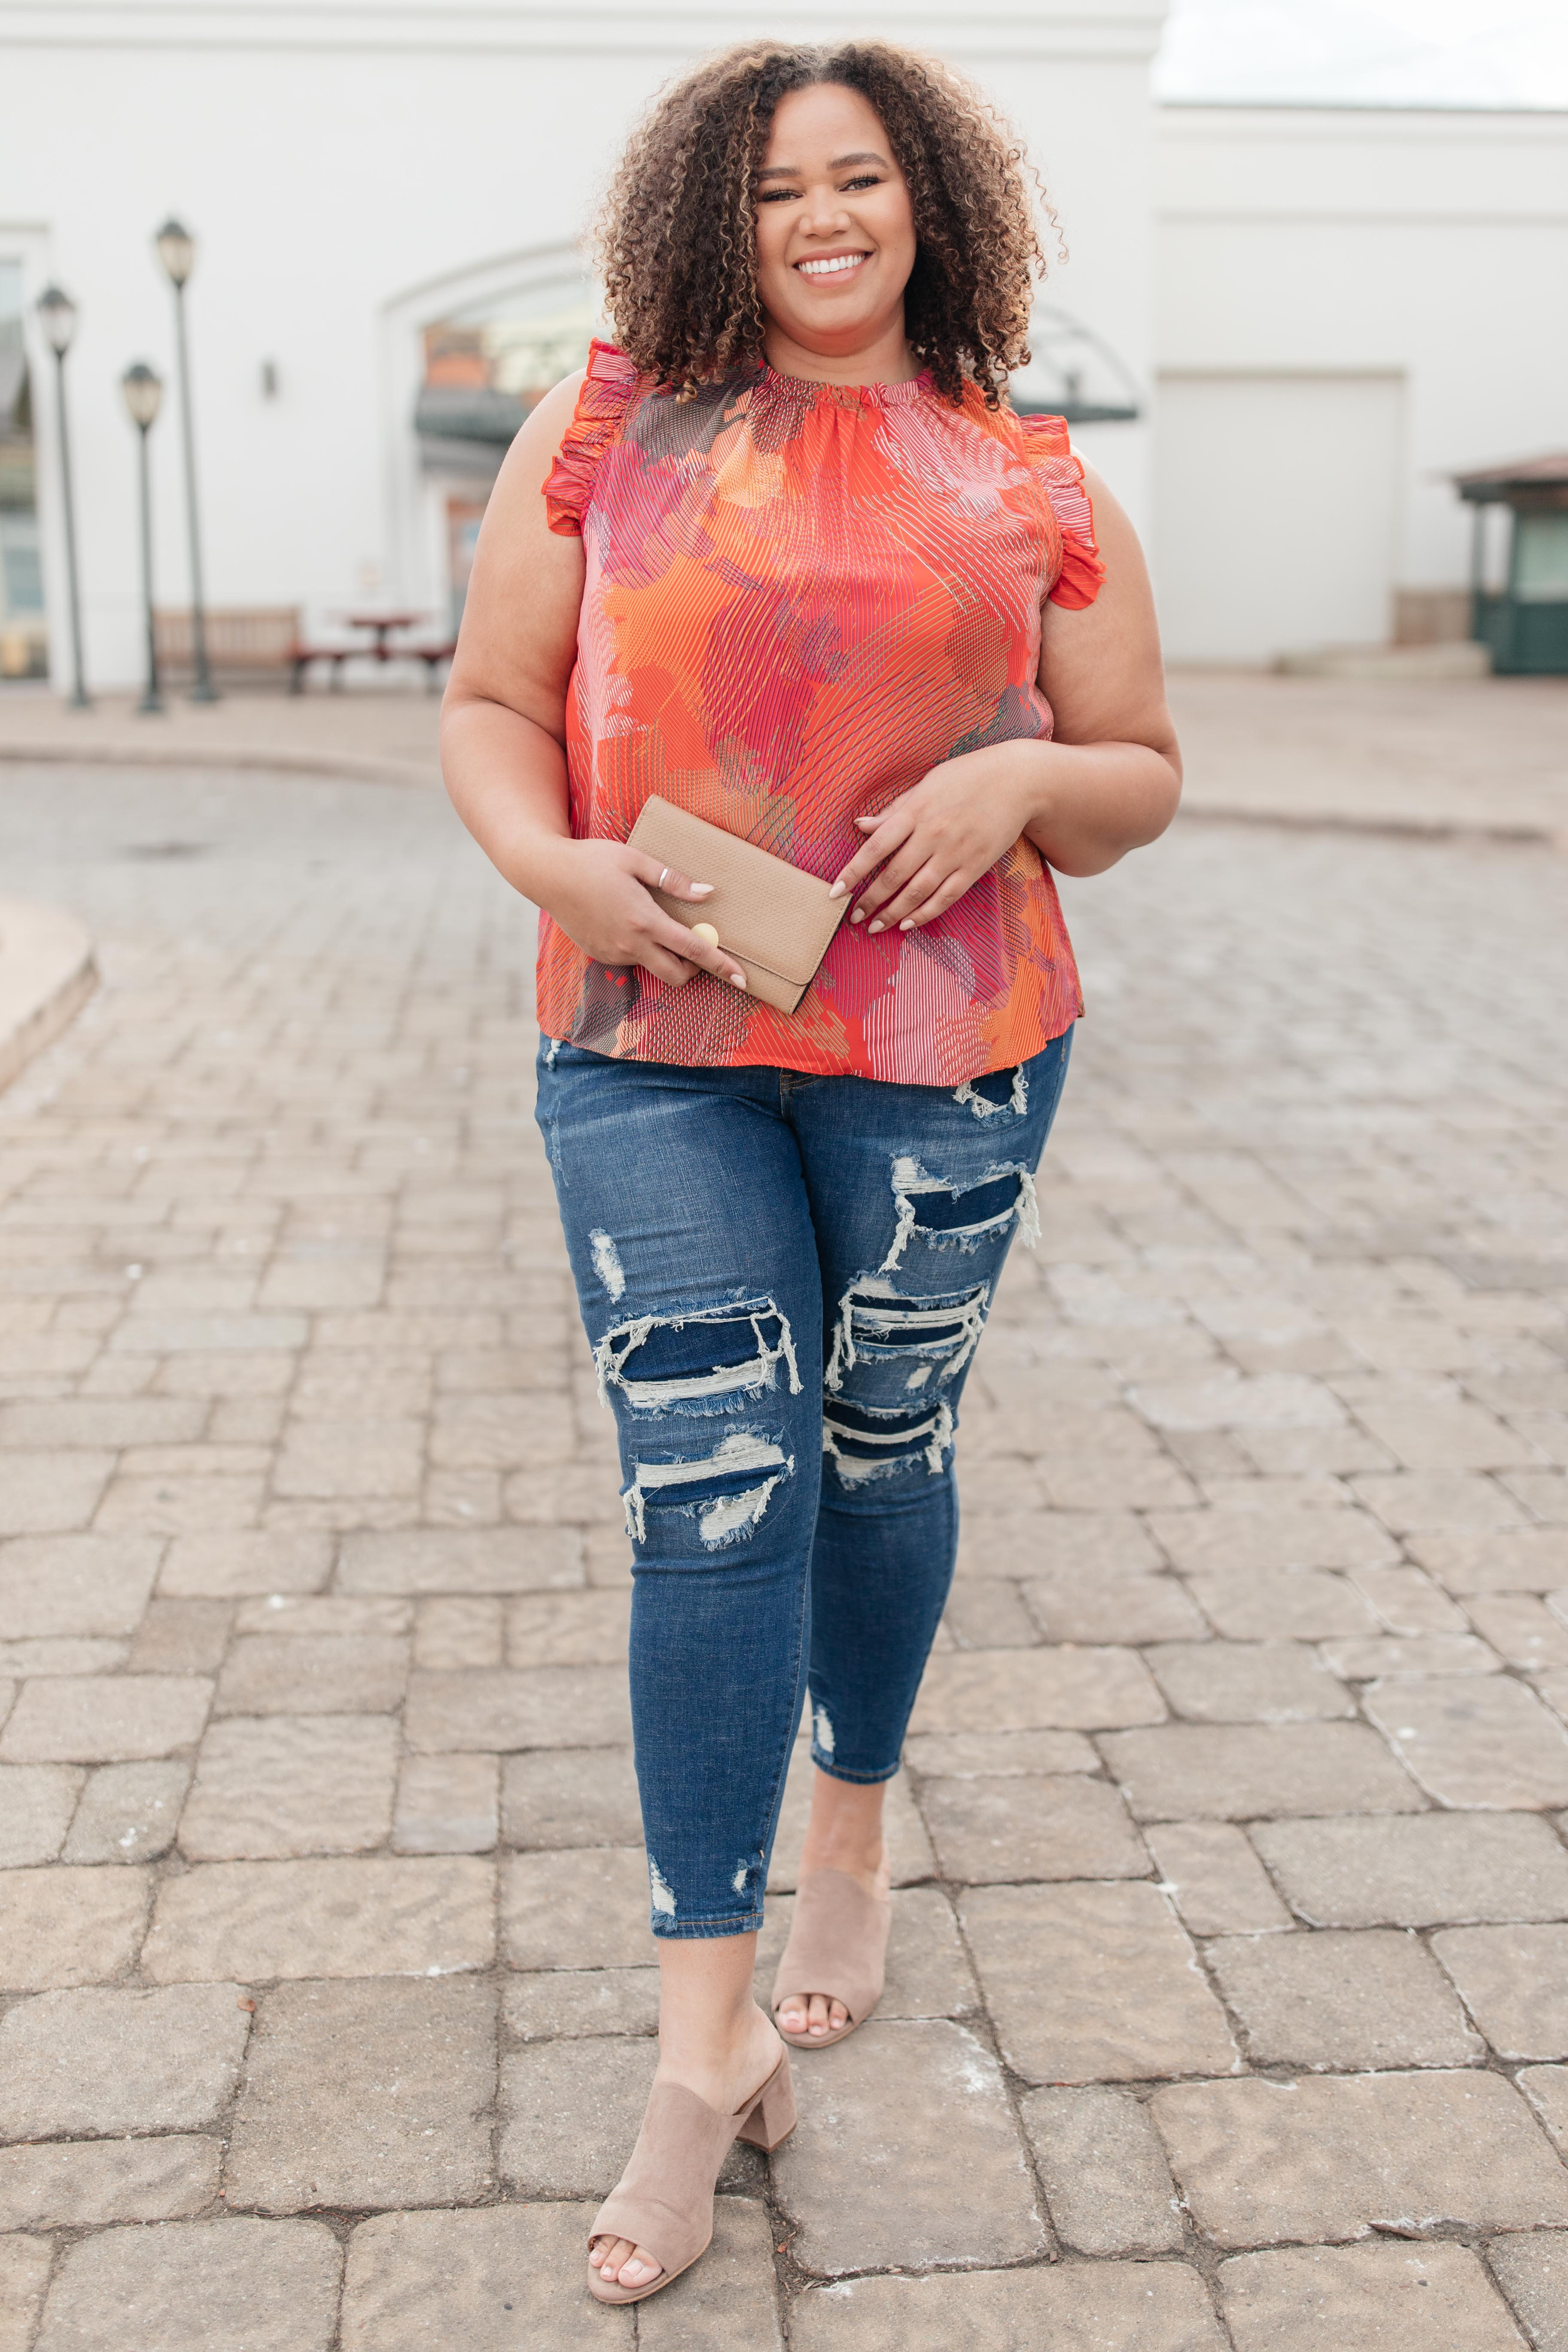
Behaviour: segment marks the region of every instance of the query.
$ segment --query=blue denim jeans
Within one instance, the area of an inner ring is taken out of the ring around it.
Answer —
[[[1070,1031],[1023,1066],[949,1089],[754,1067],[696,1067],[616,1060],[542,1040],[537,1115],[546,1139],[584,1322],[618,1433],[634,1580],[630,1660],[636,1753],[656,1936],[704,1938],[756,1930],[804,1689],[810,1687],[816,1764],[848,1782],[879,1783],[898,1770],[903,1735],[952,1576],[959,1515],[952,1465],[958,1402],[1014,1234],[1037,1235],[1034,1176],[1067,1074]]]

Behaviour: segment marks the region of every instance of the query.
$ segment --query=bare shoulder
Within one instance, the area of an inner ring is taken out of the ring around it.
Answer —
[[[1134,740],[1173,754],[1174,738],[1165,700],[1158,627],[1147,565],[1131,519],[1097,468],[1083,465],[1084,485],[1092,508],[1094,534],[1105,574],[1091,603],[1070,608],[1047,602],[1043,608],[1039,682],[1055,712],[1057,740],[1074,742]]]
[[[1127,511],[1101,473],[1075,452],[1082,472],[1084,488],[1089,499],[1094,520],[1096,541],[1103,556],[1107,553],[1107,537],[1117,546],[1138,546],[1137,535]]]
[[[480,528],[448,689],[449,708],[472,698],[501,703],[558,733],[574,653],[584,575],[582,541],[550,530],[543,490],[573,418],[584,371],[578,371],[552,388],[534,407],[514,437],[500,469]]]

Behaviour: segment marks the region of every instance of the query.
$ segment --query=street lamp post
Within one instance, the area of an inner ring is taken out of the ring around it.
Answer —
[[[158,257],[175,292],[177,360],[180,391],[191,583],[193,656],[195,676],[190,699],[202,704],[220,699],[211,678],[205,637],[205,617],[200,544],[194,426],[184,289],[195,265],[195,245],[193,236],[176,217],[170,216],[155,235]]]
[[[56,362],[58,433],[68,607],[71,635],[73,684],[67,707],[79,710],[91,708],[85,684],[77,552],[64,362],[75,333],[77,306],[59,286],[52,283],[39,297],[35,309]]]
[[[146,714],[161,713],[164,708],[160,693],[153,609],[153,559],[148,436],[161,406],[163,384],[155,372],[143,362],[130,366],[120,382],[126,408],[138,431],[142,586],[146,646],[146,685],[138,710]]]

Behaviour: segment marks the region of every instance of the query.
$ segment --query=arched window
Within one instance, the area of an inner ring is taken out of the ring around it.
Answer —
[[[479,529],[500,461],[528,411],[559,380],[584,363],[598,314],[595,294],[574,252],[556,250],[485,265],[426,289],[397,306],[403,382],[412,377],[412,400],[403,406],[402,436],[412,435],[421,523],[416,534],[416,564],[424,590],[456,626],[460,616]]]

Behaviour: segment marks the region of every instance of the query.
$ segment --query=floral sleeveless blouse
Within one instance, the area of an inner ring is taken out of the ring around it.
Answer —
[[[812,873],[831,879],[862,845],[853,817],[879,811],[948,757],[1012,739],[1048,739],[1053,717],[1037,684],[1042,601],[1079,608],[1094,600],[1102,574],[1081,473],[1061,421],[988,410],[974,388],[953,408],[929,381],[845,388],[784,378],[764,365],[679,402],[606,344],[595,343],[574,417],[545,488],[550,528],[584,538],[587,576],[566,715],[573,835],[624,840],[653,793]],[[783,1014],[703,972],[676,990],[638,968],[600,966],[542,915],[537,1002],[543,1032],[610,1056],[703,1066],[762,1066],[948,1087],[1033,1056],[1082,1011],[1078,975],[1050,870],[1023,838],[942,918],[908,934],[842,925],[796,1013]]]

